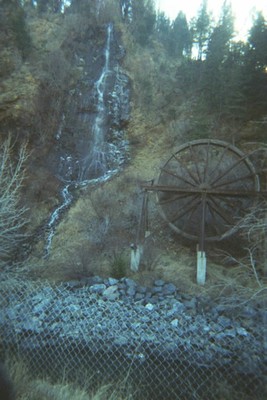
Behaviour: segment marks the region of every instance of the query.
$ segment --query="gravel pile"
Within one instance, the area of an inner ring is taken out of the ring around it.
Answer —
[[[145,362],[152,355],[168,362],[184,360],[197,368],[201,367],[210,368],[214,365],[233,367],[233,360],[240,373],[262,374],[264,369],[263,348],[264,326],[261,322],[267,312],[251,307],[244,307],[239,313],[238,319],[227,315],[228,310],[226,306],[210,303],[207,297],[193,297],[179,294],[175,285],[157,279],[151,288],[140,286],[133,280],[125,278],[119,280],[112,278],[104,279],[98,276],[77,281],[71,281],[54,287],[44,283],[30,287],[21,285],[18,289],[7,293],[2,292],[2,304],[0,316],[0,331],[3,342],[7,345],[16,343],[25,351],[35,351],[42,348],[54,348],[57,344],[71,346],[76,345],[94,352],[103,351],[110,354],[118,352],[130,359],[136,359],[140,362]]]

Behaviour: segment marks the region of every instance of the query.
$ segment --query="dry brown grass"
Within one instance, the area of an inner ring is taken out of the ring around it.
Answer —
[[[249,265],[245,266],[235,265],[237,266],[227,267],[214,262],[211,257],[207,253],[207,271],[206,282],[204,286],[197,285],[196,280],[196,274],[197,270],[196,266],[197,262],[196,254],[187,248],[180,247],[176,251],[172,250],[162,251],[152,270],[147,270],[143,265],[138,273],[131,273],[131,277],[137,281],[142,285],[151,286],[155,279],[162,279],[168,282],[174,283],[177,287],[180,294],[188,294],[194,296],[204,295],[222,301],[231,303],[231,299],[236,296],[240,298],[240,300],[247,301],[251,299],[262,299],[266,296],[267,284],[262,277],[261,280],[262,286],[260,288],[253,274]]]
[[[20,400],[128,400],[132,399],[130,392],[130,387],[127,389],[127,382],[123,381],[112,384],[102,384],[97,388],[93,390],[90,390],[90,377],[87,377],[83,383],[77,384],[65,381],[64,374],[62,370],[62,380],[57,382],[52,382],[51,379],[44,377],[36,377],[23,362],[18,359],[8,359],[5,364],[8,372],[13,383],[16,394],[16,398]],[[82,376],[85,376],[83,369]]]

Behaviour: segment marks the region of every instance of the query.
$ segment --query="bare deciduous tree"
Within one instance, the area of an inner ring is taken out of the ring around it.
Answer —
[[[11,137],[9,136],[0,147],[0,263],[8,260],[12,255],[12,253],[22,239],[26,237],[23,231],[27,221],[26,214],[26,208],[21,203],[21,193],[22,185],[25,174],[24,167],[27,157],[26,145],[21,146],[16,157],[16,162],[13,158],[12,155],[14,149],[11,143]]]

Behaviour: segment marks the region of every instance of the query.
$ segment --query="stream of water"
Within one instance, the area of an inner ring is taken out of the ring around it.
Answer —
[[[63,211],[69,207],[73,199],[70,189],[76,187],[106,181],[117,171],[113,170],[108,170],[107,161],[107,153],[109,149],[106,142],[107,120],[107,111],[104,99],[107,79],[110,74],[110,47],[113,28],[111,23],[107,27],[107,37],[104,51],[105,61],[100,77],[95,83],[95,89],[97,97],[97,113],[92,128],[92,139],[88,151],[88,155],[82,160],[75,161],[79,164],[79,174],[78,179],[72,181],[73,167],[73,161],[71,156],[61,157],[60,161],[63,174],[60,178],[66,183],[61,192],[62,202],[53,212],[50,217],[47,226],[47,235],[45,247],[45,257],[49,256],[51,246],[57,224]],[[61,125],[56,137],[59,141],[61,137]]]
[[[97,107],[97,113],[94,124],[92,129],[93,143],[90,151],[89,148],[88,155],[83,163],[84,165],[82,169],[82,180],[88,176],[92,178],[103,176],[107,171],[106,152],[107,154],[105,138],[107,120],[107,116],[106,107],[104,99],[107,78],[110,73],[109,67],[110,57],[110,46],[112,30],[112,26],[110,23],[107,28],[107,40],[105,50],[105,63],[101,74],[98,80],[95,84],[96,91],[98,100]]]

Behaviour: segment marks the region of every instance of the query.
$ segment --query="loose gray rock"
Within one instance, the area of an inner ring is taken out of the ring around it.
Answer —
[[[106,289],[106,285],[104,284],[95,284],[90,287],[90,291],[91,293],[95,293],[102,294],[105,289]]]
[[[114,286],[110,286],[104,290],[102,294],[105,299],[112,301],[117,300],[119,297],[118,286],[116,285],[112,285]]]
[[[165,295],[171,295],[175,293],[177,289],[175,285],[171,283],[167,283],[169,284],[165,284],[163,287],[162,293]]]
[[[161,280],[156,280],[154,283],[155,287],[156,286],[162,287],[165,283],[164,281],[160,279]]]

